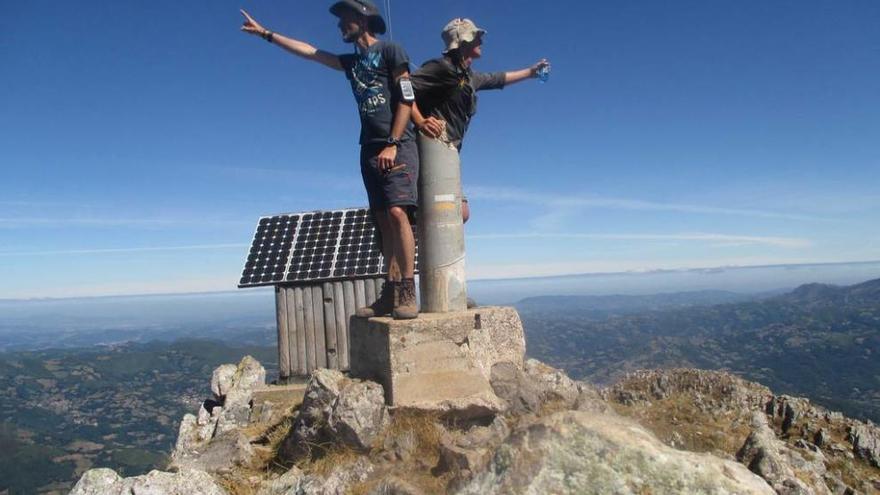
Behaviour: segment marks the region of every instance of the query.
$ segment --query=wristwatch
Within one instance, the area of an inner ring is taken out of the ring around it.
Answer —
[[[399,139],[394,138],[393,136],[389,136],[386,141],[387,146],[392,146],[399,147],[401,143]]]

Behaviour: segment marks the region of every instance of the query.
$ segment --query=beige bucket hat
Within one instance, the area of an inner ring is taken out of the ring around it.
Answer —
[[[465,18],[456,18],[447,23],[442,32],[441,36],[446,46],[444,53],[457,49],[462,42],[471,43],[476,39],[487,33],[487,31],[476,26],[472,20]]]

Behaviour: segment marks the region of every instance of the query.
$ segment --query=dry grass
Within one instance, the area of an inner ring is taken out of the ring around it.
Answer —
[[[287,436],[293,425],[293,418],[286,417],[280,422],[272,426],[260,425],[252,425],[242,430],[251,438],[255,438],[252,442],[256,454],[250,466],[241,466],[231,475],[222,476],[219,481],[222,487],[231,495],[256,495],[259,488],[260,481],[267,479],[271,473],[284,473],[290,468],[279,461],[277,451],[281,443]]]
[[[678,437],[675,443],[675,448],[696,452],[706,452],[734,456],[744,442],[750,432],[748,417],[729,412],[720,412],[716,414],[708,414],[697,407],[688,395],[676,394],[665,399],[652,401],[647,405],[641,402],[631,406],[612,402],[613,409],[621,415],[635,419],[653,433],[666,444],[670,444]]]
[[[312,450],[318,454],[310,458],[303,459],[296,465],[305,472],[311,474],[316,474],[321,476],[325,476],[331,473],[334,469],[342,465],[350,464],[356,461],[362,454],[346,446],[333,444],[334,445],[321,446],[317,449]]]
[[[386,478],[395,477],[404,480],[426,493],[445,493],[448,482],[453,473],[433,474],[432,469],[437,465],[440,455],[439,445],[443,434],[442,418],[438,414],[413,411],[401,410],[394,413],[390,425],[374,443],[371,456],[379,457],[389,454],[383,450],[387,439],[408,435],[413,435],[414,447],[409,458],[404,461],[384,462],[377,464],[382,470],[373,473],[369,479],[352,487],[351,494],[367,494]]]
[[[217,480],[219,485],[223,488],[225,492],[231,495],[256,495],[258,491],[259,486],[254,486],[241,475],[231,475],[227,476],[222,476]]]
[[[414,455],[425,460],[436,461],[439,457],[439,445],[443,430],[440,426],[440,419],[437,414],[403,410],[395,412],[389,426],[374,444],[374,449],[381,449],[387,437],[393,437],[410,433],[414,435],[416,446]]]
[[[829,472],[838,476],[843,482],[852,487],[859,488],[864,481],[880,476],[880,469],[873,467],[866,463],[852,460],[838,456],[833,458],[829,458],[826,466]]]

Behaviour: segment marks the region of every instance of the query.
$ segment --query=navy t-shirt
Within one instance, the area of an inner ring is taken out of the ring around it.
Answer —
[[[340,62],[350,82],[358,108],[361,122],[360,145],[385,143],[390,135],[394,116],[399,102],[399,91],[392,91],[395,70],[402,68],[409,71],[409,58],[401,46],[392,42],[378,41],[365,50],[339,56]],[[413,132],[408,122],[407,129],[400,141],[405,141],[413,138]]]

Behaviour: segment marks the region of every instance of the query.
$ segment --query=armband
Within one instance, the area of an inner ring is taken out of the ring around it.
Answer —
[[[402,78],[399,81],[402,100],[407,102],[411,102],[415,101],[415,96],[412,83],[410,79]]]

